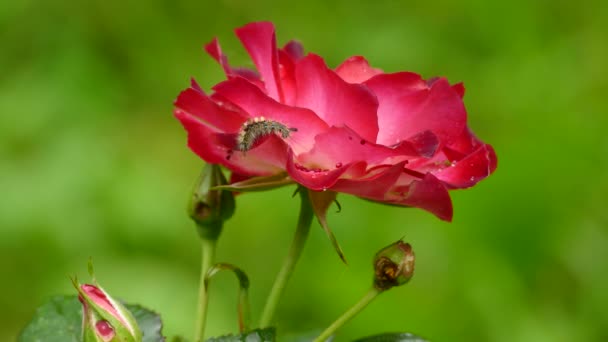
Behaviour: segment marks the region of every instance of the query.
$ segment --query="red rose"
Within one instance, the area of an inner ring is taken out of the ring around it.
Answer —
[[[460,83],[451,86],[445,78],[422,79],[420,75],[409,72],[387,73],[371,67],[363,57],[357,56],[349,58],[334,70],[328,68],[322,58],[313,54],[304,55],[302,46],[294,40],[278,50],[273,23],[268,22],[250,23],[235,32],[249,53],[258,71],[232,67],[215,39],[205,47],[206,51],[222,65],[228,79],[214,86],[209,96],[193,81],[191,87],[183,91],[176,100],[175,114],[188,132],[189,147],[207,162],[224,165],[240,178],[275,174],[285,172],[296,182],[312,190],[328,190],[347,193],[380,202],[422,208],[445,220],[452,220],[452,207],[448,190],[471,187],[494,171],[498,162],[491,146],[477,139],[467,127],[465,107],[463,103],[464,86]]]

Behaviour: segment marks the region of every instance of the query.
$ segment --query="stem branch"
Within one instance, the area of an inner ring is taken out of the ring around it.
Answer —
[[[208,287],[205,281],[206,276],[209,270],[214,264],[217,240],[213,239],[202,239],[201,242],[202,249],[201,270],[199,288],[199,293],[197,315],[195,337],[194,342],[203,342],[206,323],[207,310],[209,298]]]
[[[320,334],[313,342],[324,342],[330,337],[341,327],[365,308],[377,295],[382,292],[374,287],[372,287],[358,302],[341,316]]]
[[[309,234],[313,213],[307,189],[301,188],[299,191],[301,199],[300,211],[296,231],[287,255],[280,270],[270,293],[267,299],[260,321],[260,327],[264,328],[270,326],[272,320],[282,294],[300,256],[306,241]]]

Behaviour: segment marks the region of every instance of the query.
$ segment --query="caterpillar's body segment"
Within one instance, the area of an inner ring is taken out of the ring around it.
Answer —
[[[276,121],[268,120],[263,117],[256,117],[258,118],[251,119],[244,123],[237,137],[235,150],[246,152],[252,149],[254,145],[260,138],[273,134],[278,134],[284,139],[288,138],[292,132],[298,131],[296,128],[289,128],[282,124]]]

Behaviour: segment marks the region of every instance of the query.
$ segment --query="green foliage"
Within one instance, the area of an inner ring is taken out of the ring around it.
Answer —
[[[18,342],[80,342],[82,338],[82,306],[76,296],[58,296],[53,298],[38,308],[30,323],[26,326],[18,338]],[[143,334],[142,342],[164,342],[165,340],[162,334],[162,323],[159,315],[138,305],[125,304],[125,306],[133,315],[137,323]]]
[[[360,339],[353,342],[427,342],[427,341],[419,337],[409,333],[389,333],[385,334],[381,334]]]
[[[24,329],[18,338],[18,342],[80,342],[82,338],[81,326],[82,324],[82,306],[75,296],[57,296],[38,308],[32,320]]]
[[[243,334],[237,335],[228,335],[220,337],[207,339],[207,342],[275,342],[275,338],[276,333],[274,328],[267,328],[263,329],[257,329]]]
[[[165,340],[162,334],[162,321],[160,315],[141,306],[136,304],[125,304],[126,307],[131,313],[134,317],[143,335],[142,342],[164,342]]]

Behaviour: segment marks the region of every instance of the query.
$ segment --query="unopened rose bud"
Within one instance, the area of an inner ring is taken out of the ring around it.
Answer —
[[[374,268],[375,270],[374,285],[377,289],[383,291],[395,286],[399,286],[408,282],[414,274],[415,255],[410,244],[400,240],[379,251],[374,258]]]
[[[204,239],[216,240],[221,232],[222,224],[233,215],[235,207],[234,196],[231,191],[217,190],[213,190],[214,187],[228,184],[228,183],[219,166],[215,164],[206,164],[194,188],[188,210],[190,216],[196,223],[198,227],[199,235]]]
[[[74,281],[74,284],[79,293],[79,299],[83,306],[83,324],[82,329],[84,342],[142,342],[142,334],[133,316],[122,304],[111,297],[99,286],[87,284],[80,284]]]

